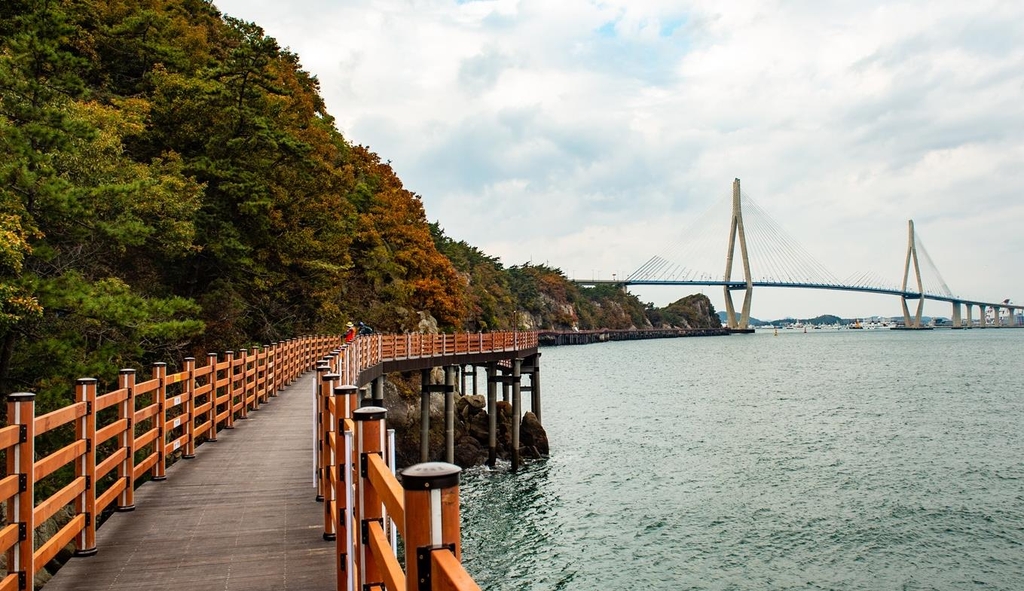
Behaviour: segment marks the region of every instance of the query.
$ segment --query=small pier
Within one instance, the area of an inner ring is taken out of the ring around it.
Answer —
[[[538,341],[541,346],[579,345],[613,341],[622,341],[652,339],[715,336],[725,336],[734,331],[724,328],[709,328],[701,329],[610,329],[579,331],[538,331]]]

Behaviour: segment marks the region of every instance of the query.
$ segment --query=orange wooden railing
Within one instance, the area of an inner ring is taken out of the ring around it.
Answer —
[[[95,554],[97,517],[110,506],[125,512],[133,509],[135,482],[148,475],[155,480],[166,479],[166,466],[178,456],[192,458],[200,441],[216,440],[218,428],[228,427],[296,378],[341,341],[338,336],[315,336],[288,340],[248,351],[228,352],[222,362],[216,353],[208,354],[205,366],[197,367],[193,358],[186,359],[184,370],[168,375],[166,363],[154,363],[149,378],[139,382],[134,369],[121,370],[116,390],[99,395],[95,378],[78,379],[75,385],[75,404],[35,417],[34,395],[26,392],[8,395],[8,426],[0,428],[0,450],[6,453],[6,476],[0,480],[0,502],[8,503],[7,525],[0,529],[0,552],[8,554],[8,573],[0,582],[0,591],[31,589],[34,575],[66,545],[74,540],[77,555]],[[35,441],[37,436],[73,423],[75,432],[72,442],[36,461]],[[53,536],[35,550],[35,528],[73,502],[75,515]],[[67,465],[74,466],[74,477],[65,487],[35,503],[35,484]]]
[[[459,356],[487,353],[507,353],[510,360],[537,346],[537,332],[488,333],[377,335],[361,337],[331,352],[317,366],[317,499],[324,502],[324,539],[335,540],[339,591],[380,587],[398,591],[468,591],[480,589],[461,565],[461,538],[459,514],[459,467],[437,462],[415,465],[402,471],[401,484],[394,471],[393,453],[386,453],[386,409],[376,406],[358,408],[362,373],[384,362],[426,358],[438,365],[440,357],[456,363]],[[398,561],[396,538],[400,535],[405,545],[405,572]]]
[[[335,373],[344,362],[345,352],[318,366],[318,411],[321,417],[318,491],[324,504],[324,538],[336,542],[338,591],[372,588],[376,585],[392,590],[447,589],[465,591],[480,589],[461,566],[461,538],[459,529],[458,468],[448,464],[419,464],[403,472],[404,491],[393,472],[393,463],[384,460],[386,410],[379,407],[356,408],[358,388],[353,385],[340,385],[340,374]],[[435,576],[426,577],[415,558],[409,555],[430,545],[429,531],[444,531],[446,546],[436,548],[450,557],[443,565],[429,569]],[[414,479],[404,475],[431,470],[448,478],[443,482],[428,481],[425,490],[408,490]],[[402,537],[406,548],[406,572],[399,565],[392,532]],[[429,500],[431,482],[438,491],[436,511],[432,512]],[[457,585],[439,585],[444,580],[458,581]],[[446,524],[442,527],[433,527],[438,517]],[[422,501],[425,494],[428,500],[426,506]]]
[[[517,352],[534,349],[538,346],[538,332],[510,331],[508,332],[438,334],[387,334],[363,336],[348,344],[344,358],[338,371],[344,384],[362,385],[359,374],[383,362],[458,356],[492,353],[509,353],[511,358]]]
[[[446,358],[485,353],[516,353],[537,347],[536,332],[436,334],[372,335],[342,346],[339,336],[315,336],[292,339],[259,348],[207,355],[203,367],[188,357],[182,370],[168,375],[166,363],[154,363],[148,379],[140,380],[135,369],[121,370],[116,389],[99,395],[95,378],[77,379],[74,404],[37,417],[31,392],[8,395],[8,426],[0,427],[0,450],[6,454],[6,476],[0,479],[0,502],[8,505],[7,524],[0,528],[0,553],[8,553],[8,574],[0,580],[0,591],[31,589],[34,575],[65,546],[74,540],[77,555],[95,554],[97,516],[109,508],[132,511],[136,481],[148,476],[154,480],[166,479],[166,467],[178,458],[191,459],[202,441],[216,441],[218,428],[233,428],[236,418],[243,418],[320,360],[326,360],[318,386],[318,491],[324,502],[324,538],[338,540],[339,589],[353,589],[348,582],[383,583],[390,589],[479,589],[462,568],[458,512],[458,468],[447,464],[420,464],[404,472],[402,487],[382,458],[385,409],[373,407],[356,409],[360,373],[386,361]],[[36,461],[35,442],[38,436],[73,422],[76,434],[69,444]],[[36,503],[35,484],[69,464],[74,467],[74,479],[60,490]],[[73,502],[75,515],[53,536],[35,550],[35,528]],[[406,573],[402,573],[383,525],[406,540]],[[350,507],[364,507],[361,514]]]

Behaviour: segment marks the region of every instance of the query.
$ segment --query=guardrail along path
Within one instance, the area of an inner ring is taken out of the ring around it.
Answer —
[[[335,544],[322,539],[323,507],[314,501],[316,491],[311,482],[313,452],[310,419],[314,412],[315,372],[309,372],[256,411],[249,410],[249,420],[235,420],[235,429],[219,431],[218,440],[198,446],[195,459],[179,461],[169,468],[167,481],[148,483],[136,490],[136,511],[114,514],[97,530],[97,555],[72,559],[43,588],[47,591],[114,591],[168,589],[198,591],[314,590],[335,588]]]

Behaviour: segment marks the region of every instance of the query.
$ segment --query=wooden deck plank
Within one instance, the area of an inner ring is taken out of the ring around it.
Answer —
[[[136,491],[136,511],[114,514],[97,532],[98,555],[72,559],[44,587],[45,591],[128,591],[162,589],[178,589],[194,591],[328,590],[334,588],[334,543],[322,540],[323,506],[316,502],[312,478],[312,425],[315,374],[308,373],[245,420],[236,421],[236,429],[220,431],[217,441],[198,446],[195,459],[179,461],[167,471],[167,481],[146,483]]]

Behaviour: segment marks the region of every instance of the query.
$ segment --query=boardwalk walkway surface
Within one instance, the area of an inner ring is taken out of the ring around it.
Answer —
[[[198,446],[195,459],[179,461],[167,470],[167,481],[146,483],[136,491],[136,511],[115,514],[97,531],[97,555],[72,559],[42,588],[46,591],[210,591],[315,590],[335,588],[334,542],[323,541],[323,507],[314,501],[315,491],[312,482],[313,413],[315,373],[309,372],[244,420],[236,421],[236,429],[219,431],[219,440]]]

